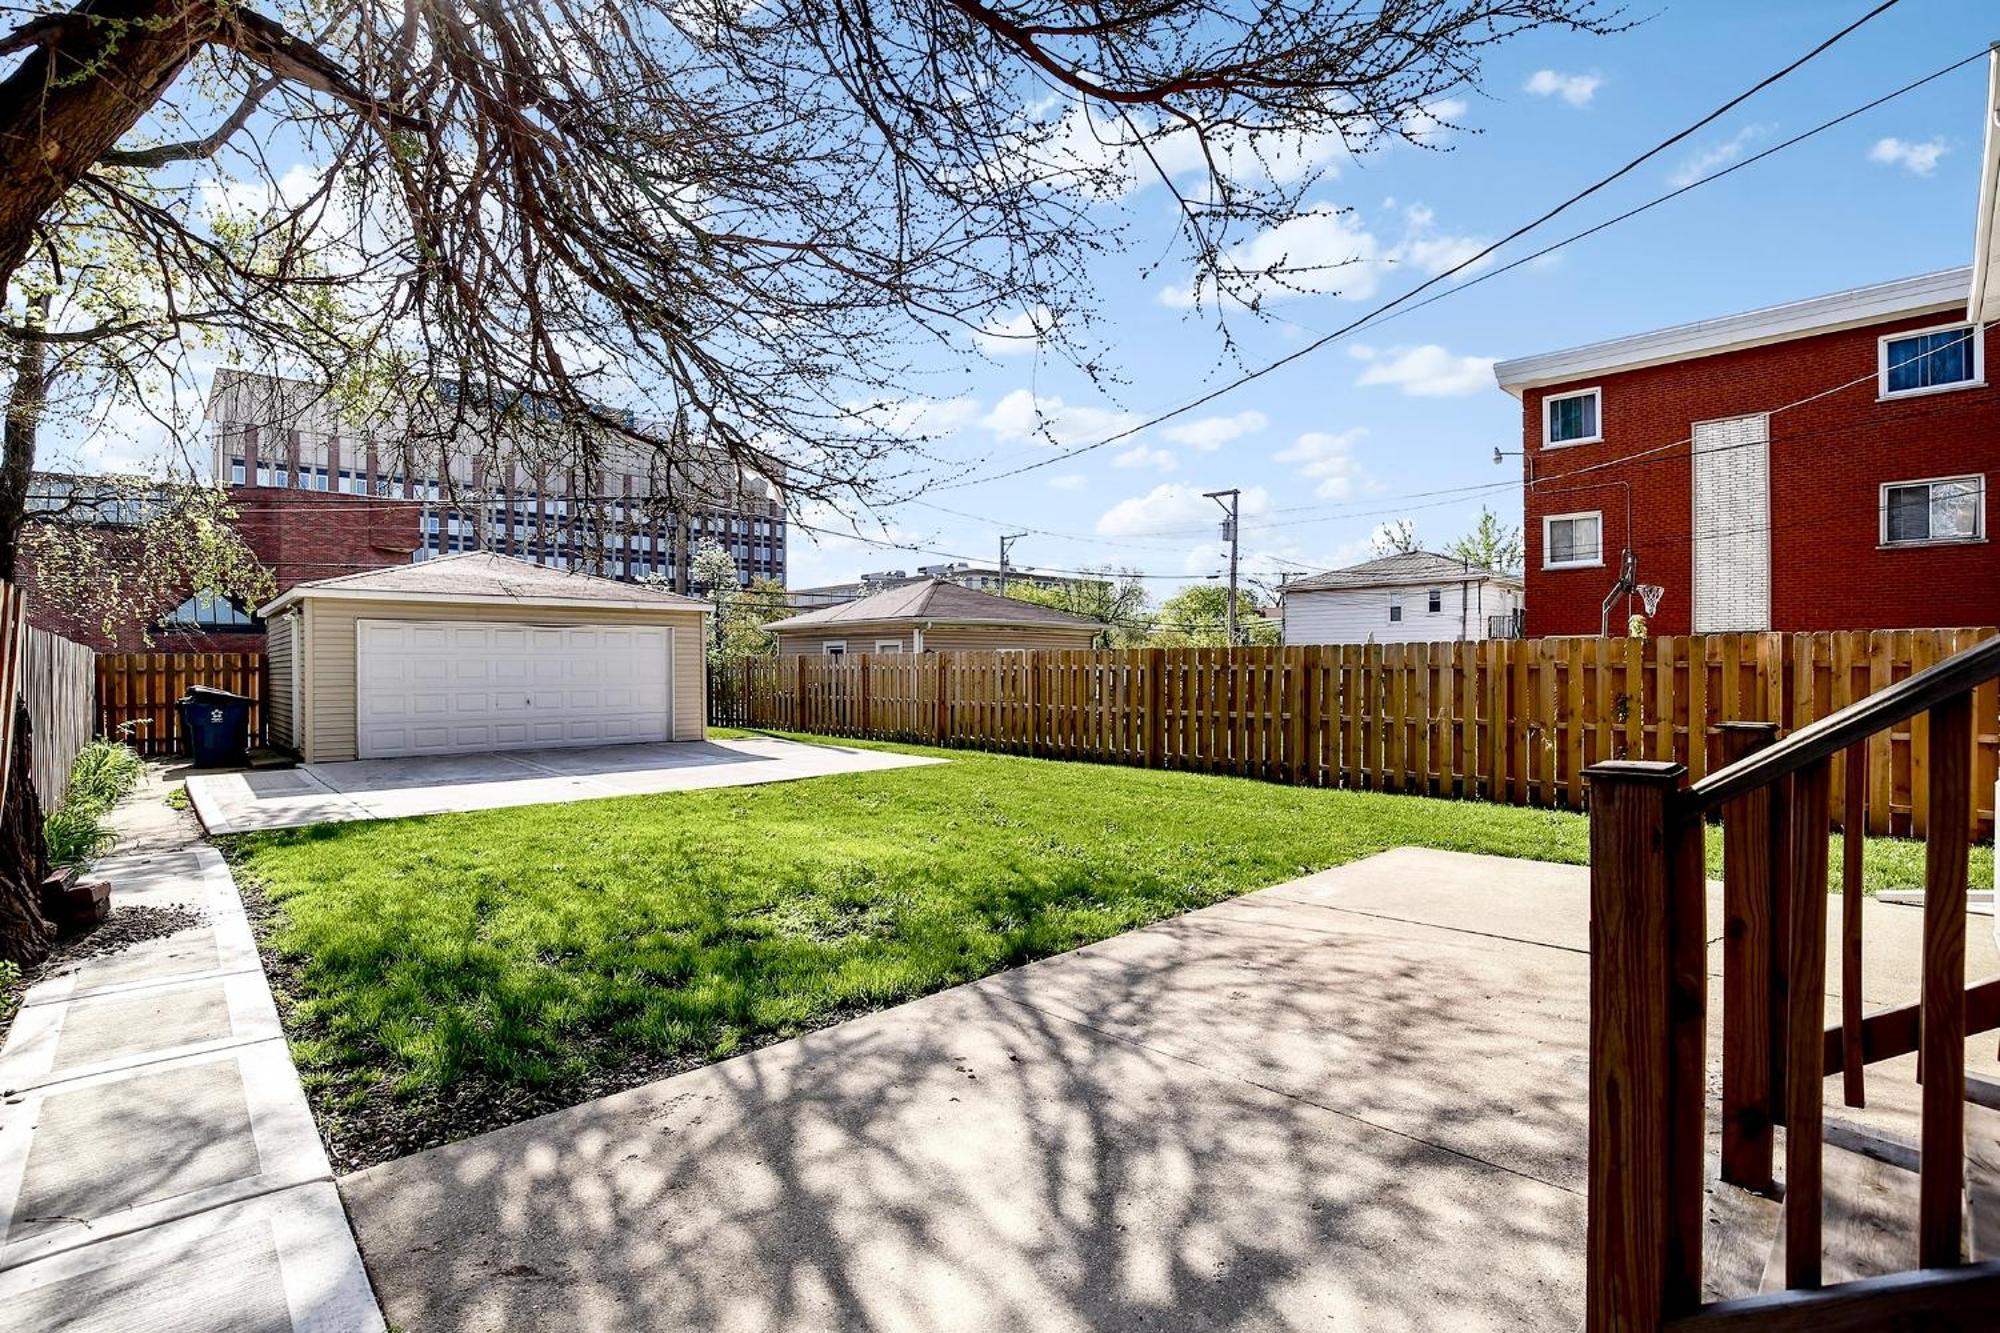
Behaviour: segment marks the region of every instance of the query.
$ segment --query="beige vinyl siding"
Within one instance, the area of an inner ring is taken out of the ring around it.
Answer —
[[[268,741],[274,746],[295,750],[298,744],[294,734],[295,710],[293,691],[294,634],[299,617],[286,614],[267,626],[266,641],[267,666],[265,712]]]
[[[924,647],[926,651],[943,652],[1017,650],[1083,650],[1091,647],[1098,633],[1094,627],[1025,626],[1021,627],[936,626],[924,631]]]
[[[1002,649],[1080,650],[1090,648],[1097,634],[1093,627],[933,625],[922,631],[922,649],[929,652],[992,651]],[[779,655],[822,655],[828,642],[844,643],[847,654],[877,653],[879,643],[896,639],[905,654],[914,651],[914,632],[906,625],[853,626],[838,630],[822,629],[806,633],[778,633]]]
[[[533,625],[664,625],[670,627],[673,659],[672,737],[676,740],[702,740],[705,735],[705,676],[702,635],[704,618],[699,610],[565,607],[520,608],[485,604],[409,599],[341,600],[321,597],[307,599],[305,695],[310,728],[305,747],[308,762],[348,761],[357,757],[356,623],[358,619],[475,622]]]

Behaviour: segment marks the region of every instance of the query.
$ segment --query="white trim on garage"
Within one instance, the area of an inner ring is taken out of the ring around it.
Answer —
[[[664,741],[674,736],[674,626],[662,624],[538,624],[533,622],[362,618],[355,621],[355,744],[359,758],[483,752],[496,750]]]

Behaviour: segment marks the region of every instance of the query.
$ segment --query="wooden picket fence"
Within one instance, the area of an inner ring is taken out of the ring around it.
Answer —
[[[0,802],[4,799],[9,784],[19,776],[12,772],[16,722],[18,711],[15,704],[20,695],[20,675],[24,662],[23,643],[26,631],[26,596],[11,583],[0,582]]]
[[[95,653],[90,647],[32,626],[26,630],[22,642],[20,693],[30,718],[32,730],[31,777],[44,810],[54,810],[66,795],[74,760],[95,735]]]
[[[749,658],[718,666],[710,680],[713,723],[960,746],[1018,754],[1246,776],[1282,782],[1481,799],[1580,810],[1588,765],[1616,758],[1670,759],[1687,765],[1693,781],[1722,766],[1718,723],[1769,720],[1788,732],[1995,634],[1986,629],[1683,636],[1644,640],[1581,638],[1341,646]],[[1922,837],[1929,827],[1927,722],[1922,718],[1871,740],[1866,811],[1869,831]],[[2000,688],[1989,683],[1977,693],[1972,814],[1981,831],[1990,831],[2000,737]],[[1836,772],[1834,819],[1844,823],[1843,776]]]
[[[129,652],[101,654],[97,659],[96,686],[97,728],[100,735],[127,741],[144,755],[174,755],[183,750],[182,725],[175,702],[193,685],[209,685],[250,697],[250,732],[254,744],[264,737],[265,659],[261,652],[165,653]]]

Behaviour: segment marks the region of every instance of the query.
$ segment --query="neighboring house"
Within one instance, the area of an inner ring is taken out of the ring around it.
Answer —
[[[1000,592],[1002,584],[1000,568],[961,561],[948,564],[920,567],[915,575],[899,570],[865,573],[852,582],[790,590],[792,605],[804,607],[834,605],[890,588],[909,586],[931,579],[939,579],[975,590]],[[1048,588],[1080,587],[1103,582],[1101,577],[1055,574],[1009,565],[1004,579],[1008,585]]]
[[[362,497],[243,487],[231,494],[238,532],[282,593],[300,582],[409,564],[419,541],[420,505],[379,503]],[[141,608],[106,627],[102,616],[63,597],[43,592],[32,541],[24,545],[15,580],[27,591],[30,623],[100,651],[257,652],[265,648],[264,624],[249,607],[189,589],[174,590],[157,606]],[[139,557],[135,528],[147,518],[149,500],[93,478],[38,473],[30,483],[29,511],[63,515],[59,521],[91,529],[94,552],[109,572],[133,565]]]
[[[1993,334],[1966,317],[1971,270],[1955,269],[1556,352],[1500,362],[1495,377],[1523,406],[1529,636],[1595,634],[1609,594],[1611,632],[1619,633],[1635,601],[1620,584],[1624,554],[1631,553],[1633,582],[1665,589],[1652,629],[1659,633],[1965,626],[2000,623],[2000,565],[1989,542],[1988,482],[2000,468],[2000,396],[1986,382]]]
[[[1350,567],[1291,581],[1279,588],[1283,642],[1288,645],[1477,640],[1518,636],[1523,581],[1518,576],[1475,566],[1455,557],[1421,551],[1387,555]]]
[[[397,441],[373,436],[340,421],[314,384],[225,369],[218,371],[206,410],[214,441],[214,475],[227,484],[401,499],[417,505],[421,537],[416,560],[482,549],[513,555],[559,569],[580,568],[624,581],[664,576],[674,590],[688,591],[692,550],[703,541],[715,541],[731,552],[741,581],[786,578],[786,521],[782,498],[762,479],[742,476],[719,454],[673,469],[663,480],[642,460],[619,461],[607,448],[595,480],[543,473],[516,456],[494,464],[470,450],[412,469]],[[664,494],[708,497],[663,508],[645,500],[655,486]]]
[[[929,579],[770,623],[765,628],[775,636],[780,655],[832,655],[1047,649],[1089,649],[1104,626],[1089,618],[959,586],[940,579]]]
[[[268,728],[272,743],[297,752],[308,762],[703,738],[705,734],[704,602],[655,587],[629,584],[487,553],[472,553],[297,585],[257,610],[269,627]]]

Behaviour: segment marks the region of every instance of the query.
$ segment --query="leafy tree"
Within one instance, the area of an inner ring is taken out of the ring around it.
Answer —
[[[51,348],[101,347],[159,422],[194,375],[195,335],[223,340],[227,359],[322,381],[352,414],[366,410],[419,476],[441,447],[495,461],[529,443],[589,492],[612,452],[641,457],[653,500],[712,485],[690,459],[720,449],[740,476],[807,498],[863,503],[906,469],[925,433],[903,399],[933,354],[1033,314],[1034,336],[1095,375],[1104,369],[1085,332],[1104,253],[1124,243],[1121,208],[1139,174],[1194,161],[1196,173],[1167,179],[1196,304],[1217,315],[1327,275],[1303,264],[1238,265],[1243,240],[1313,211],[1326,157],[1301,146],[1426,142],[1444,96],[1474,81],[1489,49],[1538,26],[1602,33],[1618,21],[1595,0],[1409,0],[1288,5],[961,0],[753,5],[657,0],[581,9],[562,0],[368,0],[332,7],[292,0],[19,0],[0,46],[15,62],[0,84],[0,362],[10,379],[0,486],[0,578],[10,569],[35,456]],[[140,264],[126,317],[102,324],[78,291],[77,254]]]
[[[1218,583],[1194,583],[1162,603],[1151,641],[1155,646],[1178,647],[1187,646],[1204,647],[1227,646],[1228,588]],[[1277,624],[1263,616],[1255,600],[1246,593],[1238,591],[1238,629],[1248,643],[1260,646],[1277,645],[1280,636]]]
[[[1518,572],[1526,561],[1521,527],[1505,525],[1488,509],[1482,507],[1481,515],[1473,530],[1447,547],[1445,552],[1476,566],[1502,572]]]
[[[1040,584],[1013,579],[1006,588],[1008,597],[1095,620],[1104,626],[1104,643],[1115,648],[1146,643],[1151,599],[1136,571],[1106,569],[1097,577],[1060,583]]]
[[[1415,553],[1423,549],[1413,520],[1402,518],[1384,524],[1377,528],[1371,538],[1371,544],[1378,556]]]

